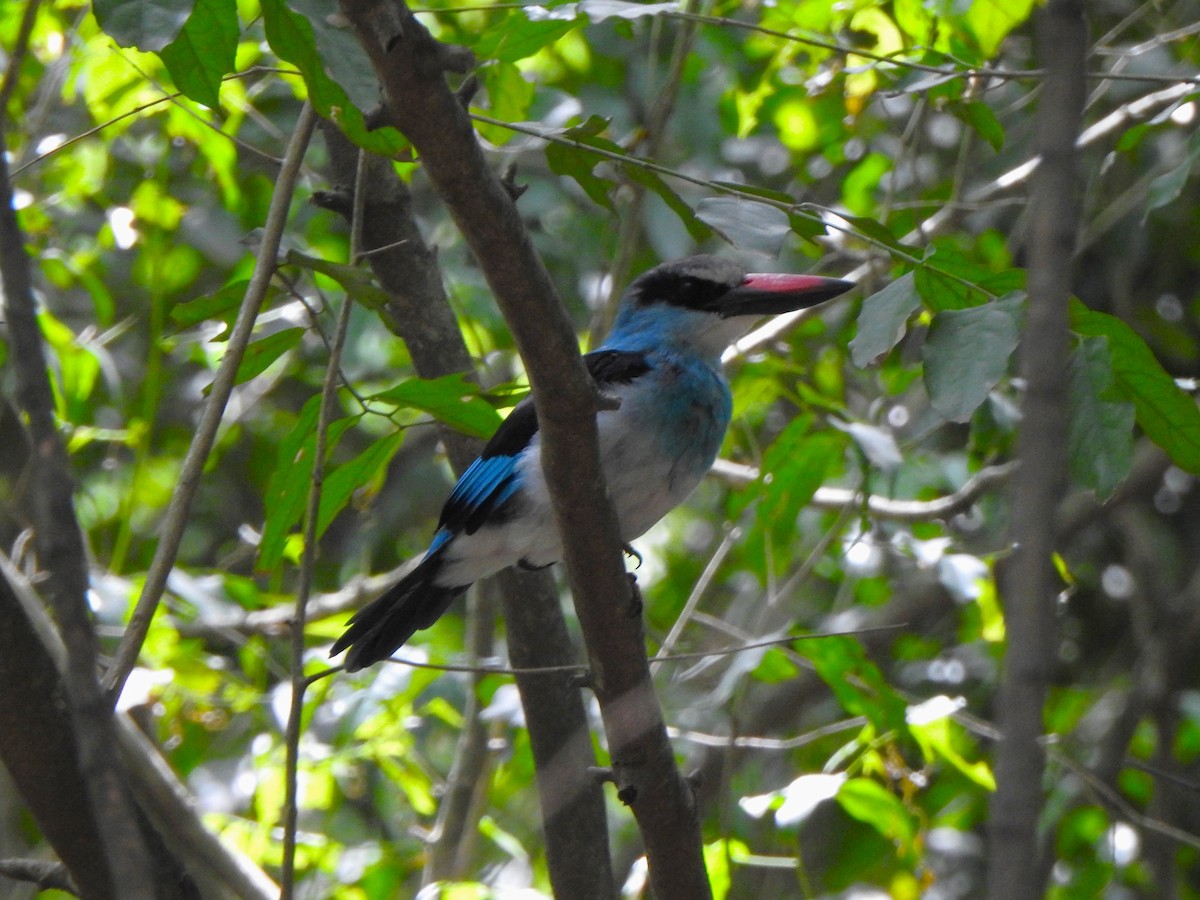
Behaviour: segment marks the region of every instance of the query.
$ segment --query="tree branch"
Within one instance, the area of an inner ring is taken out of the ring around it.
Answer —
[[[996,790],[990,809],[987,887],[990,900],[1015,900],[1042,895],[1044,866],[1038,866],[1038,820],[1042,805],[1044,705],[1055,654],[1055,602],[1059,582],[1052,560],[1056,537],[1056,513],[1066,487],[1068,310],[1080,209],[1076,148],[1083,108],[1086,29],[1080,0],[1052,0],[1039,16],[1040,53],[1049,70],[1036,119],[1041,160],[1031,197],[1029,308],[1020,355],[1021,372],[1028,384],[1017,441],[1017,456],[1023,463],[1014,480],[1012,537],[1018,549],[1002,578],[1007,640],[997,717],[1002,736],[996,751]]]
[[[186,456],[162,526],[159,542],[142,590],[107,676],[106,684],[114,703],[135,665],[177,555],[188,520],[190,508],[219,429],[224,411],[233,389],[237,372],[274,271],[288,212],[302,162],[316,119],[311,104],[305,103],[287,149],[283,166],[276,182],[254,269],[192,442]]]
[[[75,514],[72,477],[67,453],[58,433],[52,393],[33,294],[30,268],[14,207],[7,158],[4,115],[0,109],[0,271],[19,403],[28,423],[33,453],[28,515],[34,526],[34,540],[40,566],[48,573],[47,590],[68,653],[65,699],[70,710],[72,739],[85,789],[75,796],[88,799],[96,822],[103,859],[90,862],[97,897],[116,895],[132,898],[155,897],[149,857],[137,824],[114,749],[112,718],[97,677],[96,640],[87,603],[88,573],[82,535]],[[18,672],[10,684],[20,684],[24,680]]]
[[[405,6],[373,0],[342,0],[342,9],[353,24],[384,85],[392,121],[408,137],[481,266],[508,323],[529,372],[540,427],[541,457],[563,543],[568,575],[587,646],[596,695],[600,703],[621,798],[632,807],[645,841],[653,889],[660,900],[711,896],[702,856],[699,824],[691,789],[678,772],[649,674],[640,616],[629,615],[631,588],[625,577],[616,520],[605,492],[596,443],[596,390],[582,363],[575,334],[506,189],[487,166],[470,121],[444,80],[444,52]]]
[[[47,838],[73,875],[85,897],[103,896],[94,875],[97,861],[102,861],[94,819],[80,799],[84,790],[74,757],[74,741],[62,698],[67,649],[26,581],[0,555],[0,683],[11,684],[19,680],[24,691],[0,691],[0,721],[21,721],[21,729],[0,729],[0,758],[12,775]],[[203,896],[223,896],[228,892],[243,900],[271,900],[279,891],[259,868],[236,850],[226,847],[201,822],[194,800],[169,767],[159,751],[124,712],[114,718],[116,740],[134,797],[152,832],[162,841],[156,848],[160,897],[177,897],[164,886],[178,883],[179,866],[163,850],[169,850],[196,880]]]
[[[565,674],[556,680],[543,675],[518,680],[537,775],[548,868],[554,892],[558,898],[610,898],[614,893],[603,791],[586,772],[595,762],[583,700]],[[419,375],[428,378],[472,370],[473,364],[443,287],[435,253],[426,245],[414,218],[411,196],[387,160],[369,158],[371,192],[363,201],[363,239],[365,256],[391,299],[382,313],[390,328],[404,340]],[[576,663],[554,580],[549,573],[506,573],[500,577],[510,657],[518,668],[537,669]],[[483,724],[468,715],[439,815],[432,857],[460,857],[449,849],[461,845],[463,829],[474,826],[466,814],[480,768],[469,761],[482,759],[487,737]],[[400,577],[390,573],[314,601],[310,610],[314,616],[358,606],[363,594],[377,594]],[[333,126],[324,129],[337,182],[351,184],[356,148]],[[479,441],[442,426],[441,435],[455,471],[461,475],[483,448]],[[273,612],[291,613],[282,606]]]

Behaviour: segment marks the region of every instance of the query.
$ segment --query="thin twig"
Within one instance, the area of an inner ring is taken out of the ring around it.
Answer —
[[[340,365],[353,303],[348,295],[343,298],[324,378],[316,432],[313,465],[304,519],[304,548],[300,569],[291,639],[291,694],[285,738],[286,748],[283,858],[281,873],[281,900],[290,900],[295,891],[295,859],[298,813],[298,785],[299,745],[302,728],[303,706],[307,683],[304,672],[305,632],[307,610],[318,547],[318,523],[327,449],[328,433],[332,418],[335,397],[340,380]],[[366,152],[360,150],[356,180],[350,256],[354,261],[362,245],[362,219],[365,190]]]
[[[893,631],[904,628],[906,623],[898,623],[845,631],[796,635],[753,641],[733,646],[708,650],[658,655],[649,659],[651,665],[730,656],[757,649],[773,647],[788,647],[795,642],[835,637],[858,636]],[[584,664],[525,668],[483,665],[429,663],[402,657],[393,656],[385,662],[415,668],[446,672],[509,676],[523,675],[568,674],[582,674],[588,671]]]
[[[944,519],[965,511],[983,495],[1007,482],[1019,464],[1015,460],[982,469],[951,494],[925,501],[894,499],[846,488],[819,487],[808,505],[813,508],[836,510],[852,505],[863,509],[876,519],[907,522],[920,522]],[[758,479],[760,472],[756,467],[719,459],[712,469],[714,475],[734,485],[747,485]]]
[[[3,82],[0,86],[0,118],[7,118],[9,101],[16,86],[21,68],[28,54],[30,40],[40,4],[40,0],[27,0],[15,41],[8,55],[8,64],[5,71]]]

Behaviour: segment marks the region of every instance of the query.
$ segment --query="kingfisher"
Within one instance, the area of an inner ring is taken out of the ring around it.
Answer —
[[[623,295],[610,335],[600,348],[582,357],[599,390],[616,401],[597,413],[598,449],[608,491],[626,547],[691,494],[714,463],[732,415],[732,395],[720,361],[724,350],[763,317],[814,306],[850,290],[853,282],[809,275],[748,273],[738,263],[721,257],[698,255],[659,265],[634,280]],[[476,581],[512,565],[536,571],[562,559],[562,548],[541,463],[537,413],[530,397],[517,404],[449,494],[430,545],[415,569],[353,616],[329,656],[348,650],[343,666],[350,673],[389,657],[419,630],[429,627]]]

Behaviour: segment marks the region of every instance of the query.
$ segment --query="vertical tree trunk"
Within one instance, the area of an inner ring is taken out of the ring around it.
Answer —
[[[992,802],[989,827],[988,894],[990,900],[1029,900],[1043,895],[1042,866],[1037,865],[1038,843],[1037,827],[1043,799],[1043,709],[1055,652],[1055,600],[1059,587],[1053,563],[1057,511],[1066,481],[1068,308],[1080,205],[1075,147],[1083,107],[1086,35],[1081,3],[1076,0],[1052,0],[1039,18],[1040,55],[1047,71],[1038,113],[1038,140],[1041,160],[1032,191],[1028,245],[1030,250],[1029,309],[1021,351],[1021,373],[1028,383],[1017,446],[1021,465],[1014,486],[1012,538],[1018,549],[1003,578],[1007,646],[997,716],[1002,733],[996,756],[997,791]]]

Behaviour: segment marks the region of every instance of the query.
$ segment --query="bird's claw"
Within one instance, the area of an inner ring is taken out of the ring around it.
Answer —
[[[631,544],[625,543],[623,546],[623,550],[626,555],[636,559],[636,564],[635,568],[640,568],[643,561],[643,557],[641,553],[634,548]]]
[[[642,613],[644,608],[644,604],[640,590],[637,584],[637,577],[632,573],[626,573],[630,588],[630,594],[628,612],[629,618],[638,618]]]

